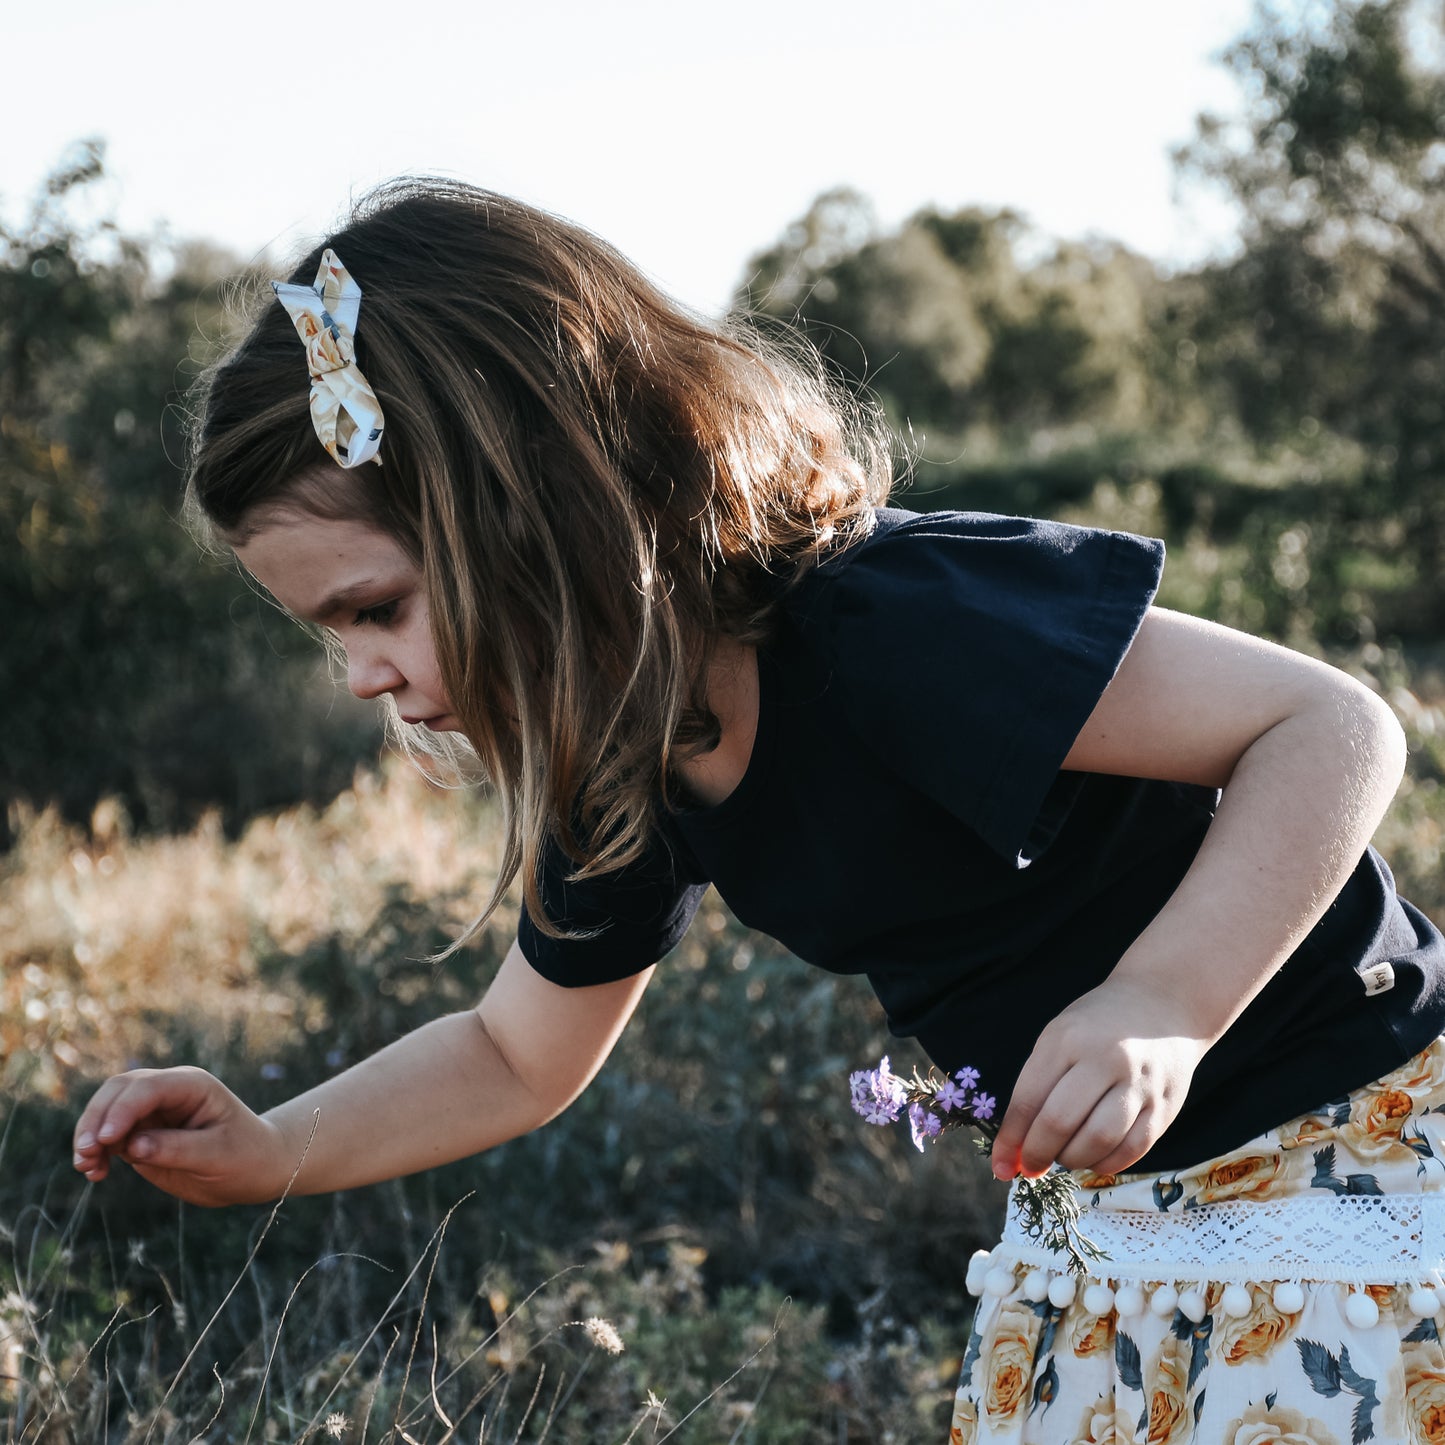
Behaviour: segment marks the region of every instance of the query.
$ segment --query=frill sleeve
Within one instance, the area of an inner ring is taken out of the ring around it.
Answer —
[[[942,804],[1010,865],[1024,868],[1045,849],[1072,802],[1071,784],[1060,780],[1060,765],[1131,644],[1157,590],[1165,552],[1161,541],[1038,520],[941,512],[910,518],[843,556],[819,623],[827,630],[833,676],[853,725],[900,775]]]

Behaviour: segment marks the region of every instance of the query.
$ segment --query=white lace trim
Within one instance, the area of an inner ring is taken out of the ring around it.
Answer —
[[[1254,1202],[1237,1200],[1172,1211],[1084,1209],[1079,1228],[1107,1255],[1090,1273],[1113,1281],[1154,1282],[1218,1281],[1222,1283],[1278,1280],[1408,1284],[1445,1280],[1445,1194],[1366,1197],[1320,1194]],[[1012,1201],[997,1258],[1023,1265],[1065,1270],[1068,1258],[1029,1241]]]

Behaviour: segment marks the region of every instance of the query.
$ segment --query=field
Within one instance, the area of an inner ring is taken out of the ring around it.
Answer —
[[[6,959],[0,1020],[7,1094],[0,1204],[5,1239],[1,1405],[5,1441],[477,1440],[900,1441],[941,1438],[968,1323],[961,1265],[1001,1209],[1003,1194],[962,1139],[921,1158],[900,1133],[871,1130],[847,1110],[847,1074],[889,1047],[868,990],[815,975],[708,902],[684,944],[663,967],[616,1054],[582,1102],[541,1133],[433,1174],[335,1197],[211,1213],[175,1204],[123,1170],[99,1188],[71,1172],[67,1138],[77,1106],[97,1079],[134,1063],[202,1063],[258,1107],[323,1078],[425,1018],[470,1004],[501,957],[514,920],[500,917],[476,947],[438,967],[427,960],[487,890],[495,826],[484,801],[441,792],[396,763],[358,780],[322,812],[302,808],[252,822],[233,842],[210,820],[186,836],[130,838],[119,810],[103,804],[87,830],[65,827],[52,815],[19,817],[0,893]]]
[[[891,1046],[867,987],[815,974],[708,901],[685,942],[664,965],[604,1074],[562,1120],[487,1156],[393,1184],[269,1208],[199,1211],[164,1198],[125,1171],[94,1188],[69,1169],[68,1131],[86,1092],[108,1072],[140,1063],[201,1063],[261,1107],[339,1070],[414,1024],[474,1000],[510,941],[514,915],[503,912],[474,947],[440,965],[428,961],[489,890],[496,822],[484,798],[440,791],[398,761],[365,773],[329,805],[256,818],[232,841],[212,817],[184,836],[132,837],[121,809],[102,803],[85,829],[20,811],[0,878],[6,1116],[0,1151],[0,1222],[7,1247],[0,1284],[0,1414],[7,1442],[482,1441],[897,1442],[942,1439],[970,1311],[962,1266],[1001,1214],[1002,1192],[958,1135],[921,1157],[900,1133],[870,1129],[847,1110],[846,1074]],[[1406,687],[1402,662],[1372,659],[1411,732],[1412,769],[1379,838],[1407,893],[1439,916],[1445,715]]]

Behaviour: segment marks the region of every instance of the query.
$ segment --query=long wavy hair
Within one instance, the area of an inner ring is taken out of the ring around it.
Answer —
[[[620,868],[643,852],[678,763],[715,745],[720,734],[705,689],[718,642],[761,643],[783,591],[826,553],[866,534],[889,487],[892,458],[876,414],[834,391],[815,356],[696,318],[670,301],[622,256],[584,230],[517,201],[447,180],[399,179],[365,197],[345,225],[298,262],[289,279],[309,285],[326,246],[334,249],[365,293],[356,338],[357,364],[377,394],[387,421],[381,460],[343,472],[324,458],[310,419],[304,353],[288,315],[266,295],[242,340],[200,383],[186,487],[191,519],[232,545],[292,512],[365,521],[392,536],[421,571],[440,671],[454,712],[502,803],[505,845],[494,895],[464,938],[479,929],[519,871],[528,908],[542,931],[563,937],[538,896],[542,845],[553,838],[583,877]],[[391,724],[414,750],[429,744],[395,717]]]

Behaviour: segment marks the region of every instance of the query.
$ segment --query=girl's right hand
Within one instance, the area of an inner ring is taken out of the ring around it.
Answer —
[[[1117,973],[1069,1005],[1043,1029],[1021,1073],[991,1151],[994,1172],[1000,1179],[1041,1175],[1054,1165],[1114,1175],[1129,1167],[1150,1150],[1183,1108],[1194,1072],[1211,1042],[1194,1034],[1188,999],[1163,980],[1135,976],[1121,980]]]
[[[193,1066],[160,1070],[140,1069],[111,1077],[100,1088],[82,1113],[74,1133],[74,1167],[93,1183],[107,1178],[112,1158],[122,1160],[150,1183],[188,1202],[208,1206],[272,1200],[282,1195],[298,1162],[278,1127],[257,1115],[209,1073]]]

